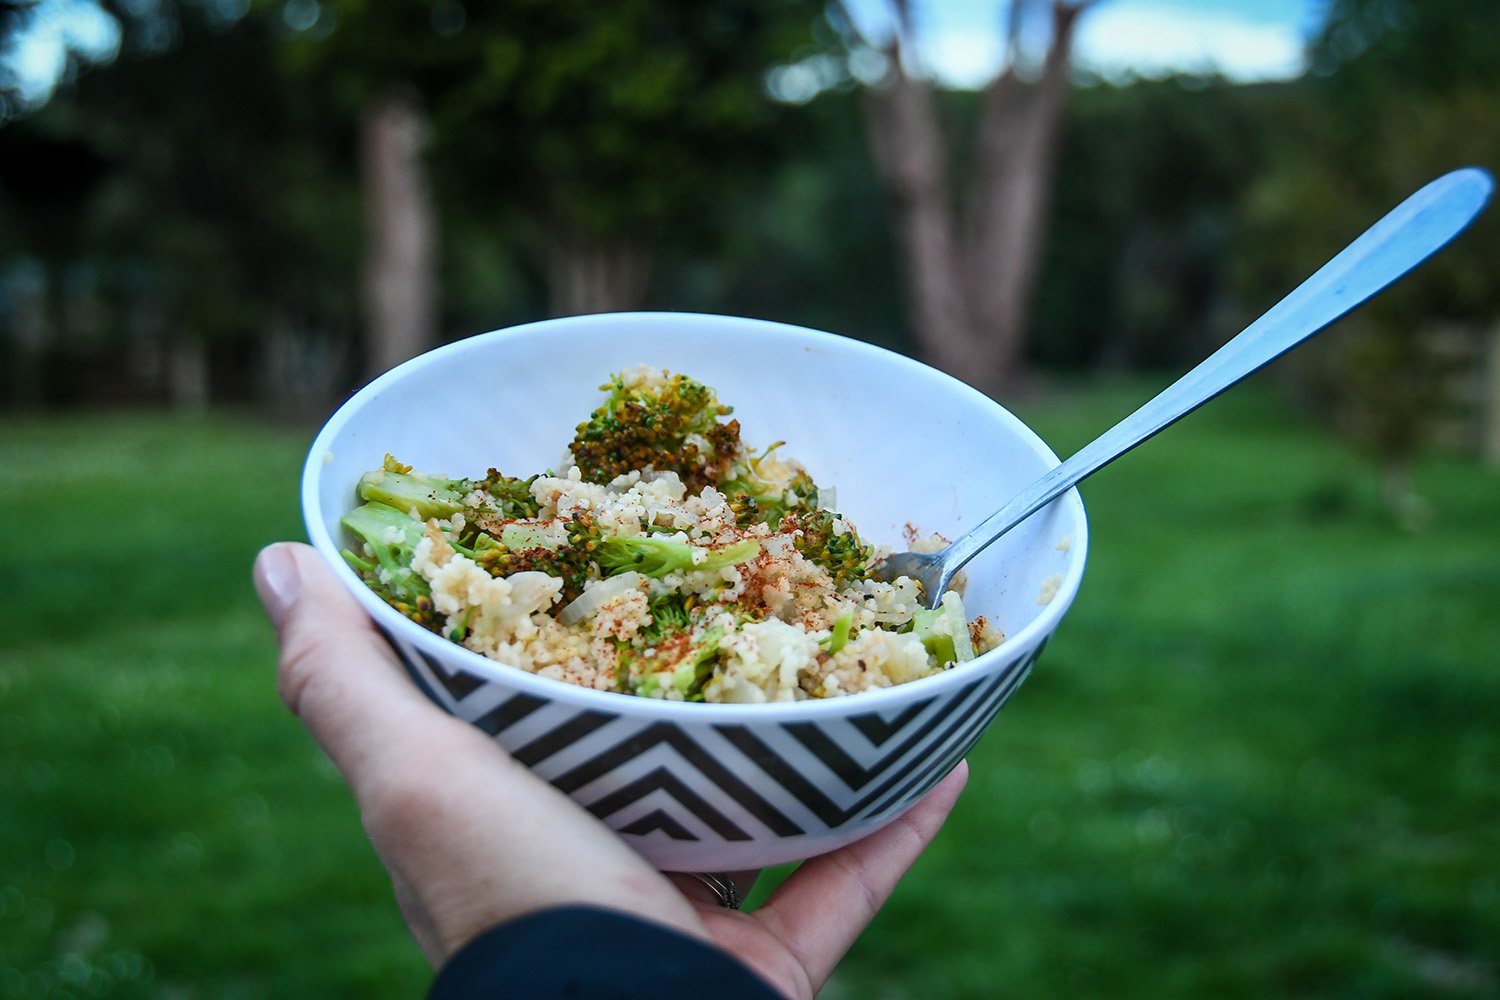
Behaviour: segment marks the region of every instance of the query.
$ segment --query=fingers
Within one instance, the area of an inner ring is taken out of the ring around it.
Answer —
[[[962,762],[912,809],[872,835],[849,846],[808,861],[798,868],[755,914],[799,958],[812,984],[822,983],[891,894],[895,886],[936,835],[952,809],[968,778],[967,762]]]
[[[664,873],[684,896],[696,903],[708,906],[738,909],[740,905],[749,895],[760,875],[760,869],[733,872],[696,874],[683,872]],[[731,883],[733,904],[728,901],[731,897],[727,887],[720,889],[713,888],[710,882]]]

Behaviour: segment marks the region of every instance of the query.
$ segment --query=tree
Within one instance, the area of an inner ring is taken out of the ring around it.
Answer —
[[[1259,308],[1269,305],[1279,293],[1269,293],[1242,310],[1236,298],[1234,260],[1245,244],[1238,223],[1248,190],[1265,175],[1270,152],[1282,143],[1288,120],[1307,104],[1306,87],[1297,82],[1243,84],[1212,77],[1176,76],[1119,83],[1083,82],[1076,89],[1064,127],[1067,155],[1059,158],[1040,280],[1032,309],[1032,328],[1046,333],[1029,339],[1028,362],[1052,368],[1183,371],[1223,344]]]
[[[1493,39],[1500,30],[1500,7],[1457,0],[1333,0],[1325,28],[1314,43],[1310,101],[1299,118],[1288,118],[1277,164],[1252,191],[1246,202],[1252,237],[1246,244],[1275,246],[1276,252],[1244,263],[1245,287],[1258,297],[1281,292],[1398,201],[1434,177],[1461,165],[1500,163],[1500,140],[1491,124],[1500,113],[1500,67],[1493,58]],[[1423,506],[1412,492],[1411,469],[1447,391],[1438,345],[1450,332],[1473,342],[1492,334],[1500,306],[1500,223],[1492,208],[1451,248],[1342,324],[1346,331],[1321,343],[1303,359],[1303,378],[1326,400],[1333,420],[1380,461],[1387,504],[1404,518]]]
[[[393,151],[395,130],[375,134],[364,143],[365,176],[414,197],[428,185],[415,171],[429,168],[441,210],[490,220],[518,240],[545,281],[553,313],[625,309],[643,302],[660,242],[708,238],[727,190],[755,182],[778,147],[781,109],[764,94],[763,74],[804,42],[819,8],[810,0],[743,0],[681,5],[632,0],[601,6],[584,0],[519,0],[472,6],[411,0],[374,5],[349,1],[330,4],[327,26],[308,32],[303,58],[364,108],[378,107],[402,92],[409,121],[424,115],[432,138],[424,159]],[[372,196],[372,232],[386,232],[399,200]],[[370,324],[375,332],[401,326],[376,317]],[[405,179],[394,180],[396,164],[405,164]],[[389,118],[366,110],[367,123]],[[419,214],[408,200],[410,229]],[[412,256],[405,271],[426,266]],[[396,296],[374,299],[390,308]]]
[[[360,163],[365,205],[366,239],[362,282],[369,335],[365,366],[369,375],[378,374],[418,354],[436,342],[438,309],[435,287],[437,226],[435,209],[423,160],[430,127],[417,96],[409,91],[393,86],[368,104],[360,113]]]
[[[430,137],[429,108],[432,92],[451,82],[461,59],[448,24],[436,13],[446,6],[457,11],[457,27],[462,27],[463,7],[410,0],[368,5],[357,0],[334,0],[326,4],[289,4],[283,9],[294,34],[289,47],[289,65],[309,89],[328,91],[345,116],[358,124],[355,146],[364,222],[360,282],[364,321],[361,368],[368,379],[428,349],[438,341],[437,252],[437,208],[432,194],[427,159]]]
[[[501,14],[487,13],[480,71],[459,88],[438,123],[443,148],[455,165],[455,174],[477,197],[488,191],[494,211],[516,228],[547,275],[553,313],[566,313],[637,307],[645,298],[661,242],[714,245],[725,201],[756,185],[784,151],[785,118],[793,112],[768,98],[763,78],[768,69],[808,44],[821,6],[808,0],[726,0],[711,4],[662,4],[653,0],[626,0],[603,7],[580,0],[513,0]]]
[[[48,290],[39,402],[64,402],[80,398],[163,398],[190,408],[227,394],[323,397],[341,378],[340,355],[352,324],[349,265],[353,246],[347,164],[338,159],[339,128],[318,93],[298,90],[277,63],[283,30],[279,18],[223,13],[230,6],[166,1],[151,5],[107,4],[121,31],[118,58],[68,83],[46,106],[0,129],[0,198],[5,262],[40,269],[39,284]],[[262,383],[261,362],[273,355],[280,359],[275,375]]]
[[[1052,0],[1044,7],[1031,0],[1012,1],[1006,28],[1007,65],[984,90],[975,127],[972,168],[958,177],[949,161],[953,144],[945,134],[933,82],[920,68],[911,8],[905,0],[892,0],[892,30],[884,40],[860,39],[855,42],[884,52],[887,76],[869,92],[868,121],[871,142],[895,215],[906,269],[912,328],[920,350],[931,362],[986,391],[997,392],[1021,378],[1028,313],[1037,278],[1060,125],[1070,90],[1070,51],[1078,19],[1091,0]],[[1050,28],[1044,50],[1038,58],[1027,53],[1023,29],[1037,10],[1046,15]],[[1023,75],[1034,64],[1035,79]]]

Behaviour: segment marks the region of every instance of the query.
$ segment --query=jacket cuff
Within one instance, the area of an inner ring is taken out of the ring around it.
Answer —
[[[586,906],[570,906],[536,912],[492,927],[461,947],[439,971],[427,1000],[632,1000],[711,997],[715,1000],[786,1000],[745,965],[717,947],[668,927],[615,910]]]

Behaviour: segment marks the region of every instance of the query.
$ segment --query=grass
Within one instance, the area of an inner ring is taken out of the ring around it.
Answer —
[[[1492,667],[1500,639],[1500,523],[1493,514],[1500,476],[1448,457],[1427,460],[1416,477],[1436,516],[1420,534],[1394,527],[1378,503],[1375,471],[1252,386],[1235,392],[1084,485],[1094,539],[1083,592],[1034,674],[972,755],[972,781],[948,826],[824,991],[829,1000],[1019,996],[1493,996],[1500,992],[1500,827],[1500,677]],[[25,572],[5,608],[0,663],[0,997],[420,996],[430,974],[407,936],[345,792],[273,691],[274,648],[249,586],[249,561],[265,541],[301,535],[294,485],[311,430],[239,420],[107,415],[0,423],[0,508],[12,526],[5,563]],[[1064,453],[1140,401],[1136,386],[1065,393],[1020,409]]]
[[[25,569],[25,580],[7,603],[0,661],[0,818],[0,997],[237,997],[421,995],[429,975],[401,922],[342,785],[278,701],[273,684],[274,643],[250,587],[249,564],[261,544],[302,533],[294,489],[311,432],[224,420],[188,423],[134,415],[17,422],[0,426],[0,508],[12,525],[7,564]]]

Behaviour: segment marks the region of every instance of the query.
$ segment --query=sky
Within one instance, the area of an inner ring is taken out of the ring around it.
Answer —
[[[1320,23],[1326,0],[1098,0],[1079,23],[1074,62],[1083,71],[1111,79],[1165,75],[1175,72],[1216,73],[1232,80],[1251,81],[1294,78],[1304,70],[1303,47]],[[4,55],[4,64],[16,86],[31,101],[45,99],[57,82],[69,48],[99,62],[111,58],[120,41],[117,27],[93,0],[42,0],[35,27],[23,42]],[[1001,27],[1008,0],[912,0],[921,22],[923,61],[935,77],[952,86],[978,87],[994,74],[1002,62]],[[846,0],[857,22],[877,31],[888,0]]]
[[[1085,72],[1116,80],[1137,76],[1160,76],[1178,72],[1218,75],[1245,82],[1296,78],[1305,68],[1304,47],[1324,18],[1325,0],[1098,0],[1080,19],[1074,49],[1074,64]],[[978,87],[994,75],[1003,60],[1001,27],[1008,0],[913,0],[923,44],[923,60],[933,75],[953,86]],[[877,29],[886,0],[848,0],[856,20]]]

